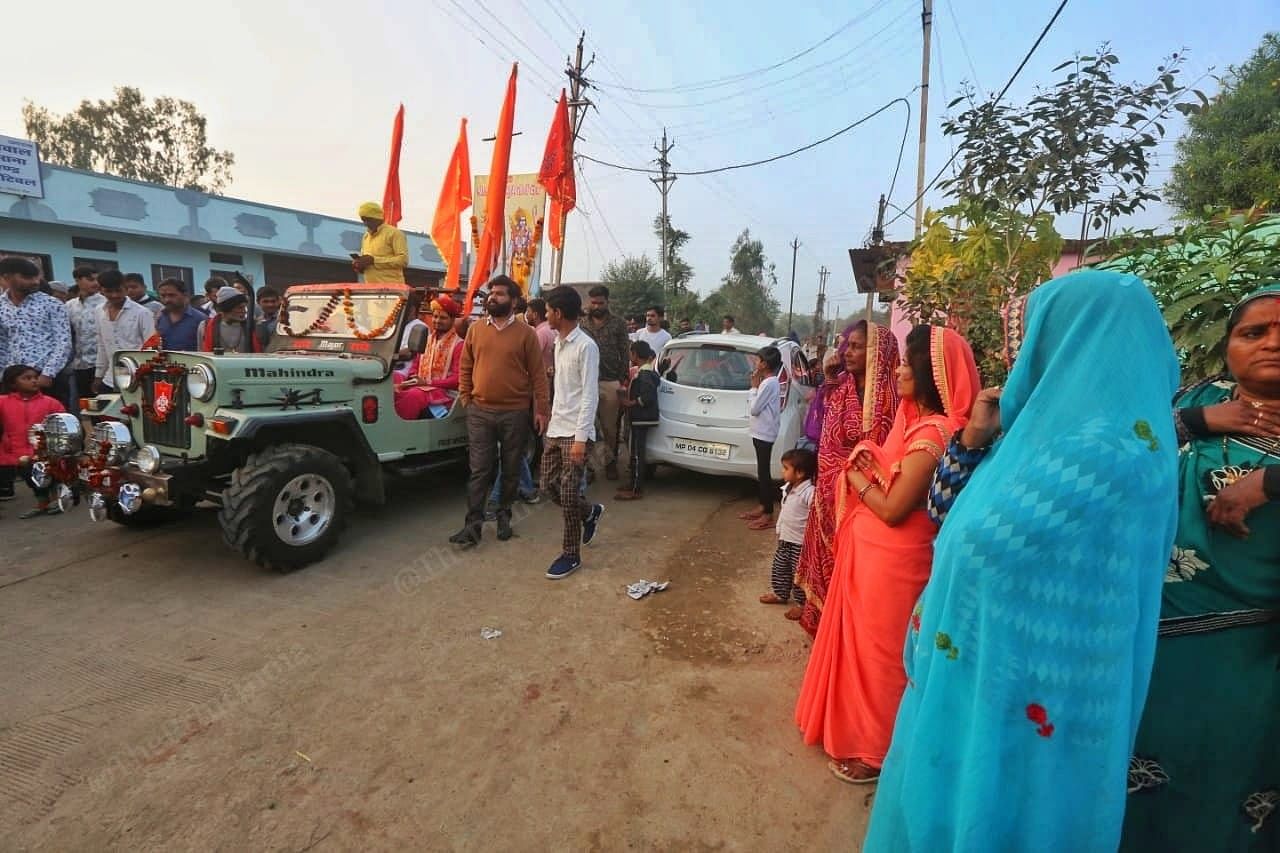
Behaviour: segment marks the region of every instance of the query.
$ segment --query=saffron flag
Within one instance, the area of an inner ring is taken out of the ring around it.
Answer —
[[[397,226],[402,217],[402,204],[399,174],[399,167],[404,125],[404,108],[401,103],[394,121],[390,155],[390,160],[383,200],[384,221],[393,226]]]
[[[444,288],[453,292],[458,289],[462,254],[462,239],[458,217],[472,204],[471,177],[468,146],[466,132],[467,120],[462,118],[459,136],[442,185],[431,228],[431,236],[446,266],[447,274]]]
[[[464,310],[464,314],[470,314],[477,289],[486,283],[494,268],[503,239],[505,219],[504,210],[513,130],[518,64],[513,64],[495,136],[492,160],[489,176],[489,186],[495,188],[488,193],[485,214],[484,228],[471,273]]]
[[[539,180],[551,199],[548,230],[550,243],[555,250],[563,250],[562,218],[576,205],[576,190],[572,158],[572,133],[569,120],[566,93],[562,90],[546,145]]]

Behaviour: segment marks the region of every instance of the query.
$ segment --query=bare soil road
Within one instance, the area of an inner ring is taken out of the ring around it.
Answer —
[[[819,749],[803,747],[791,717],[809,641],[773,607],[760,606],[774,541],[770,534],[746,532],[733,515],[747,505],[748,484],[665,471],[644,502],[608,505],[598,543],[585,551],[584,569],[560,583],[542,577],[560,542],[558,509],[546,504],[528,509],[510,543],[488,536],[480,549],[457,554],[444,541],[462,518],[461,482],[444,476],[402,490],[389,507],[361,512],[337,552],[321,565],[283,576],[260,571],[225,549],[210,513],[146,532],[88,523],[83,509],[61,518],[18,522],[16,504],[5,505],[0,534],[0,846],[8,850],[621,850],[856,850],[864,830],[870,792],[834,781]],[[672,581],[670,589],[636,602],[623,589],[640,578]],[[502,629],[498,639],[482,639],[484,626]]]

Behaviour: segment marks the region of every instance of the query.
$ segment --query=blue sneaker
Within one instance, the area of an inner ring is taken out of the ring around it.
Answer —
[[[596,536],[599,522],[605,510],[604,505],[598,503],[593,505],[583,523],[582,544],[587,545],[591,544]]]
[[[545,574],[546,578],[556,580],[564,578],[576,571],[581,565],[581,560],[577,557],[572,557],[563,554],[554,561]]]

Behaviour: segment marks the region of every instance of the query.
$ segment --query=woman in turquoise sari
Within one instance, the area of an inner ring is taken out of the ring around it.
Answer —
[[[932,574],[908,626],[905,659],[908,681],[882,774],[864,850],[887,853],[955,851],[1114,851],[1120,839],[1130,754],[1146,694],[1154,654],[1161,585],[1176,526],[1176,439],[1169,404],[1178,385],[1178,365],[1161,315],[1142,280],[1132,276],[1088,270],[1049,282],[1030,296],[1023,347],[998,404],[1003,433],[953,504],[936,541]]]
[[[1270,285],[1242,301],[1230,317],[1226,350],[1228,375],[1193,387],[1178,398],[1176,414],[1184,439],[1180,462],[1181,511],[1173,555],[1165,577],[1157,652],[1149,696],[1129,773],[1129,798],[1122,849],[1134,853],[1153,851],[1280,851],[1280,660],[1280,285]]]

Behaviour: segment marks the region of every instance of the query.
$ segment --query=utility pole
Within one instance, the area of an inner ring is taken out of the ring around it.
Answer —
[[[791,334],[793,326],[794,295],[795,289],[796,261],[798,249],[801,244],[797,236],[793,240],[791,246],[793,250],[793,260],[791,274],[790,294],[788,316],[788,334]]]
[[[661,262],[662,288],[665,297],[668,282],[667,269],[668,256],[667,245],[667,236],[669,228],[668,209],[668,194],[671,186],[676,180],[677,176],[670,173],[670,164],[668,156],[675,145],[674,139],[668,144],[666,127],[664,128],[661,146],[655,145],[655,150],[659,152],[659,157],[654,161],[659,167],[661,171],[661,177],[649,179],[658,187],[662,197],[661,228],[662,244],[661,248],[662,256]]]
[[[825,319],[824,315],[825,309],[825,289],[829,271],[823,265],[819,270],[819,284],[816,309],[814,316],[814,334],[822,345],[826,345],[826,336],[824,326]]]
[[[569,144],[571,169],[573,161],[573,150],[587,112],[585,108],[593,105],[591,101],[583,96],[585,90],[591,88],[591,84],[583,75],[594,61],[594,54],[584,67],[583,62],[583,52],[585,32],[582,32],[578,41],[573,65],[565,68],[570,81],[569,102],[571,135]],[[560,216],[560,233],[562,237],[562,248],[556,252],[554,272],[554,283],[558,286],[562,280],[563,256],[563,245],[567,222],[567,211],[561,211]]]
[[[872,232],[872,245],[877,247],[883,245],[884,239],[884,220],[887,203],[886,197],[882,194],[879,199],[876,225]],[[876,295],[874,291],[868,293],[865,314],[866,323],[871,324],[873,320],[874,300]]]
[[[926,154],[926,144],[927,136],[932,22],[933,14],[933,0],[923,0],[922,19],[923,34],[918,153],[917,174],[917,198],[915,208],[914,236],[919,237],[922,228],[924,209]]]

